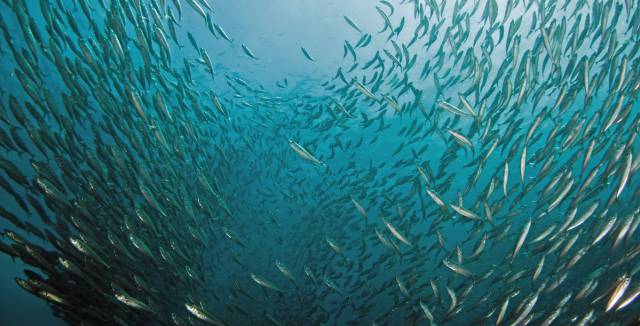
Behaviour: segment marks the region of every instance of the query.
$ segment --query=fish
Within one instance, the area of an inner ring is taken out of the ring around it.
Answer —
[[[502,184],[503,188],[502,187],[504,196],[508,196],[508,182],[509,170],[509,166],[507,161],[506,160],[504,164]]]
[[[387,228],[392,234],[396,239],[410,247],[414,246],[413,245],[394,225],[387,221],[384,221],[384,223]]]
[[[227,238],[243,247],[247,247],[246,246],[243,241],[241,241],[238,237],[233,231],[228,228],[223,226],[222,229],[224,234]]]
[[[301,46],[301,50],[306,59],[308,59],[310,61],[314,62],[316,61],[311,55],[306,48],[302,47]]]
[[[379,100],[372,92],[359,82],[358,81],[354,79],[353,81],[352,79],[352,83],[356,88],[358,90],[365,96],[368,98],[373,100],[377,102]]]
[[[186,303],[185,307],[189,313],[190,313],[197,318],[209,324],[216,325],[224,325],[226,324],[222,322],[213,317],[212,316],[197,305],[192,303]]]
[[[326,165],[325,163],[319,160],[298,143],[290,139],[289,140],[289,145],[296,153],[297,154],[304,159],[315,164],[322,165]]]
[[[608,300],[605,308],[605,312],[607,312],[614,308],[615,306],[625,293],[629,285],[631,280],[629,276],[625,274],[621,276],[617,279],[615,287]]]
[[[462,207],[452,204],[448,205],[457,213],[464,217],[475,220],[481,220],[480,216]]]
[[[499,325],[502,321],[503,320],[506,313],[507,308],[509,304],[510,297],[508,295],[505,300],[501,305],[500,308],[499,313],[496,320],[496,325]]]
[[[214,22],[214,27],[215,29],[218,33],[220,35],[227,41],[231,43],[234,41],[227,35],[227,34],[221,26],[215,23]]]
[[[0,190],[7,199],[0,203],[1,228],[0,252],[23,266],[24,272],[8,282],[46,304],[43,309],[68,324],[271,324],[472,324],[523,325],[636,323],[639,212],[637,172],[640,168],[637,107],[638,75],[640,13],[635,2],[537,1],[380,1],[355,5],[351,10],[376,12],[364,25],[342,6],[316,6],[303,21],[269,22],[270,26],[304,31],[308,41],[292,40],[289,32],[250,37],[260,23],[251,19],[257,5],[238,10],[227,3],[199,0],[73,1],[4,1],[0,18],[0,55],[8,76],[0,82]],[[301,75],[288,64],[299,52],[276,56],[289,43],[298,44],[305,60],[319,63]],[[339,22],[332,31],[308,32],[327,9]],[[251,47],[275,49],[253,53]]]
[[[457,274],[461,275],[465,277],[473,277],[473,273],[466,269],[458,265],[452,263],[445,259],[441,262],[449,269]]]
[[[473,110],[466,112],[463,111],[457,107],[445,101],[440,101],[442,102],[438,102],[438,107],[439,107],[455,115],[462,116],[470,117],[474,116],[475,112],[473,112]]]
[[[474,147],[472,143],[468,138],[456,131],[451,129],[447,129],[448,133],[452,136],[453,136],[454,140],[460,144],[462,146],[471,149],[472,153],[474,151]]]
[[[448,207],[440,197],[434,192],[428,188],[427,187],[426,191],[429,196],[442,210],[447,211]]]
[[[631,152],[628,152],[625,158],[624,164],[623,171],[620,182],[616,190],[615,197],[619,198],[621,194],[625,187],[628,180],[631,168],[631,164],[633,159],[632,156]]]
[[[242,44],[241,46],[244,53],[252,59],[256,60],[260,60],[258,58],[246,45]]]
[[[351,19],[347,16],[343,16],[343,17],[348,24],[349,25],[356,31],[361,34],[363,33],[360,27]]]
[[[520,165],[520,178],[522,183],[524,183],[524,179],[526,167],[527,152],[527,148],[525,144],[525,148],[524,146],[521,156]]]
[[[285,293],[279,287],[264,278],[263,277],[253,273],[250,273],[250,276],[254,282],[263,287],[280,293]]]
[[[279,271],[297,287],[298,287],[298,285],[295,279],[285,264],[278,260],[276,260],[276,265]]]
[[[204,9],[197,0],[187,0],[187,3],[198,13],[204,18],[206,17]]]
[[[515,260],[515,258],[521,249],[530,230],[532,222],[531,220],[528,220],[524,226],[516,243],[514,247],[513,251],[511,255],[511,261]]]
[[[139,300],[122,293],[116,293],[114,295],[117,300],[130,307],[137,309],[145,310],[150,311],[152,312],[151,308]]]
[[[353,204],[356,208],[360,215],[365,218],[365,223],[368,223],[368,215],[366,211],[357,200],[356,200],[352,197],[351,196],[351,200]]]
[[[325,278],[324,277],[323,282],[327,287],[331,289],[337,293],[341,295],[344,295],[344,292],[331,280],[327,278]]]
[[[435,322],[435,319],[431,311],[425,303],[421,301],[419,301],[419,305],[422,311],[425,316],[432,326]]]
[[[616,311],[620,310],[626,307],[632,303],[640,294],[640,289],[636,287],[630,295],[626,298],[617,306]]]
[[[401,292],[407,297],[411,297],[411,296],[403,281],[398,277],[396,275],[395,281],[396,279],[396,283]]]

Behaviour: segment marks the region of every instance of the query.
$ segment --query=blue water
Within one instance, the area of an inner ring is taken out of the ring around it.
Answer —
[[[306,1],[280,0],[266,2],[249,0],[219,2],[215,4],[217,21],[233,39],[240,40],[259,55],[260,61],[254,62],[243,56],[239,43],[235,44],[232,49],[223,41],[213,41],[198,15],[190,11],[187,4],[183,4],[185,15],[181,22],[185,29],[198,36],[199,45],[205,49],[220,67],[237,72],[242,75],[250,75],[266,85],[272,85],[277,81],[287,77],[291,84],[303,82],[311,76],[318,80],[325,78],[334,73],[333,69],[340,63],[340,47],[344,39],[354,33],[346,28],[341,15],[348,13],[365,25],[368,16],[373,21],[374,8],[368,5],[368,1],[327,1],[320,3],[310,3]],[[0,277],[0,316],[15,325],[53,325],[64,324],[58,319],[53,317],[46,303],[21,289],[15,284],[14,277],[22,277],[22,270],[27,266],[18,260],[14,260],[4,255],[0,255],[1,272]],[[318,60],[317,64],[309,65],[298,49],[302,44],[313,51]],[[20,87],[7,79],[1,79],[0,84],[3,95]],[[1,64],[0,73],[5,76],[9,76],[14,68],[9,64]],[[0,13],[6,19],[11,16],[7,6],[2,3]],[[10,223],[0,219],[0,229],[10,228]],[[13,200],[3,192],[0,202],[6,203]],[[30,7],[37,8],[36,2],[27,2]],[[4,55],[2,60],[13,60]],[[2,50],[7,51],[6,45],[2,45]],[[188,44],[186,38],[182,42]],[[17,31],[12,25],[12,31]]]
[[[631,136],[637,131],[637,83],[637,35],[626,29],[629,17],[621,6],[619,24],[611,28],[621,49],[612,63],[586,40],[573,59],[596,54],[587,80],[592,83],[608,64],[612,66],[601,87],[592,91],[586,103],[581,79],[553,80],[549,58],[536,28],[529,32],[534,10],[519,2],[508,21],[523,17],[516,61],[505,77],[496,72],[515,53],[505,47],[509,24],[491,33],[491,41],[503,40],[489,56],[478,47],[491,47],[487,38],[472,46],[476,31],[490,27],[480,19],[484,6],[451,31],[451,38],[469,32],[462,53],[444,39],[442,27],[432,46],[425,46],[430,34],[405,50],[399,65],[406,67],[415,53],[417,59],[408,73],[384,53],[410,43],[419,24],[413,3],[394,3],[393,28],[404,25],[397,35],[378,34],[384,24],[376,8],[386,6],[369,1],[238,0],[212,2],[215,22],[222,26],[233,42],[213,38],[202,18],[184,1],[179,30],[181,48],[169,40],[173,66],[182,72],[185,58],[191,62],[192,85],[213,121],[192,117],[197,111],[189,101],[187,120],[202,123],[196,140],[185,127],[183,137],[170,138],[168,143],[192,152],[180,170],[192,178],[195,170],[205,171],[232,213],[227,216],[213,199],[205,204],[217,208],[195,215],[206,244],[199,246],[192,237],[175,238],[201,258],[204,283],[194,291],[195,299],[206,301],[207,310],[233,324],[264,323],[267,315],[288,324],[325,323],[402,324],[425,323],[418,301],[425,301],[441,323],[471,324],[519,290],[509,307],[509,322],[516,320],[515,310],[546,283],[548,287],[563,276],[562,266],[584,248],[587,252],[555,292],[542,294],[535,307],[535,318],[545,318],[568,292],[578,292],[591,277],[600,281],[590,299],[609,290],[621,275],[632,275],[631,289],[637,287],[638,258],[623,259],[637,250],[638,241],[632,236],[617,250],[609,248],[624,219],[636,218],[640,182],[632,173],[619,200],[607,203],[619,184],[626,155],[639,155],[640,142]],[[0,316],[16,325],[62,324],[44,302],[20,289],[14,281],[26,266],[20,261],[0,256]],[[165,210],[182,214],[169,226],[186,235],[186,202],[193,206],[201,194],[199,180],[175,178],[169,171],[184,159],[181,153],[136,163],[152,169],[154,187],[168,192],[155,194]],[[549,255],[539,281],[531,281],[531,274],[546,248],[528,243],[551,226],[558,228],[571,212],[570,200],[580,216],[596,201],[599,209],[579,229],[558,235],[568,241],[577,236],[576,244],[560,258],[565,242]],[[467,94],[475,110],[505,110],[493,118],[487,140],[483,134],[488,118],[477,131],[474,119],[456,117],[437,106],[444,100],[463,108],[458,96],[473,86],[474,73],[481,73],[483,86],[500,77],[510,81],[511,101],[502,107],[498,96],[507,88],[501,80],[495,88]],[[602,314],[604,301],[589,305],[573,302],[558,321],[569,324],[597,309],[598,322],[629,320],[640,310],[637,302],[619,314]],[[629,58],[624,104],[631,114],[602,132],[603,120],[619,98],[616,94],[606,106],[626,54]],[[564,56],[567,34],[559,33],[590,13],[585,8],[579,17],[562,12],[553,22],[552,49],[567,74],[570,58]],[[560,92],[569,86],[576,87],[575,102],[557,107],[543,120],[528,146],[524,174],[521,181],[520,159],[525,136],[537,117],[553,106]],[[118,186],[127,177],[150,186],[146,176],[127,160],[123,169],[115,154],[104,167],[105,175]],[[30,142],[33,157],[8,151],[2,154],[33,179],[29,159],[44,161],[62,176],[59,160],[47,161]],[[40,55],[38,65],[48,83],[39,86],[59,95],[67,89],[54,66]],[[576,182],[567,200],[547,215],[542,208],[560,194],[560,186],[542,194],[552,178],[562,174],[560,185]],[[444,267],[443,260],[455,262],[459,251],[475,280],[491,270],[487,281],[472,282]],[[86,140],[81,150],[103,155],[97,148],[98,123],[77,127],[76,133]],[[13,93],[21,101],[30,100],[14,77],[0,79],[3,105]],[[346,15],[374,38],[368,46],[357,49],[357,58],[345,51],[345,41],[354,46],[362,35],[346,23]],[[587,125],[595,116],[597,135],[579,135],[574,145],[562,148],[575,124]],[[113,267],[123,274],[140,274],[159,267],[140,257],[128,266]],[[615,215],[619,219],[614,230],[599,246],[589,247],[596,232]],[[25,46],[8,5],[0,3],[0,11],[19,47]],[[115,200],[133,192],[154,218],[163,218],[136,189],[125,188],[106,196]],[[546,140],[558,132],[564,133],[551,148],[555,164],[547,177],[539,175],[548,156]],[[385,76],[377,86],[369,83],[380,71],[362,67],[378,54],[385,62]],[[190,32],[212,61],[214,78],[207,71],[185,33]],[[11,77],[17,65],[4,42],[0,74]],[[601,172],[586,197],[578,197],[577,189],[597,165]],[[534,81],[520,106],[516,103],[525,69]],[[259,274],[283,290],[282,296],[259,286],[249,274]],[[315,164],[296,154],[288,140],[298,143],[324,163]],[[524,226],[534,220],[518,257],[509,258]],[[475,212],[485,221],[472,222],[453,212],[452,203]],[[491,237],[479,260],[466,260],[484,235]],[[583,170],[582,161],[590,139],[598,139],[598,150]],[[448,288],[465,304],[457,315],[450,315]],[[376,96],[393,98],[374,102],[353,86],[353,79],[363,83]],[[230,114],[224,118],[212,106],[208,91],[214,91]],[[496,138],[501,143],[477,174],[476,165]],[[173,111],[183,92],[173,85],[165,99]],[[450,130],[467,135],[475,149],[456,144]],[[449,208],[444,214],[424,190],[434,190]],[[7,193],[0,192],[3,209],[21,211]],[[149,106],[159,86],[153,84],[140,93]],[[470,8],[458,9],[448,2],[441,15],[448,18]],[[107,15],[96,1],[94,17],[100,23]],[[62,1],[73,17],[81,14],[75,3]],[[509,167],[507,192],[503,195],[503,170],[506,161]],[[278,270],[276,260],[290,269],[294,282]],[[123,119],[115,121],[132,134],[139,131]],[[145,288],[143,302],[169,302],[170,298],[149,298]],[[123,157],[137,159],[128,139]],[[147,243],[158,262],[160,242]],[[489,222],[483,203],[499,211]],[[629,145],[617,161],[614,151],[629,140]],[[46,228],[33,214],[19,217]],[[240,45],[247,45],[259,60],[248,58]],[[540,95],[534,91],[547,82],[556,83]],[[50,250],[52,246],[27,234],[29,240]],[[142,121],[131,104],[125,115]],[[506,3],[499,0],[498,22],[503,17]],[[366,222],[353,204],[354,200],[367,212]],[[132,53],[139,53],[132,39],[124,48]],[[508,284],[505,280],[521,271],[525,276]],[[78,107],[99,108],[94,98]],[[437,27],[434,14],[428,20],[430,32]],[[72,167],[86,170],[87,162],[72,162]],[[421,178],[416,166],[427,171],[429,181]],[[175,197],[186,200],[171,206],[165,203]],[[431,281],[438,286],[440,298],[435,300]],[[142,58],[135,56],[131,66],[143,66]],[[407,244],[391,231],[394,227],[405,236]],[[28,2],[29,9],[39,13],[37,2]],[[0,219],[0,230],[15,227]],[[89,111],[98,120],[108,112]],[[313,271],[316,281],[304,275],[307,267]],[[303,46],[316,61],[311,61],[300,51]],[[110,204],[131,210],[128,202]],[[108,262],[121,263],[120,257],[106,257]],[[484,104],[477,98],[493,91]],[[110,247],[104,236],[100,251]],[[114,232],[128,233],[121,224]],[[69,48],[63,55],[76,58]],[[50,130],[64,129],[53,122]],[[391,249],[379,237],[392,241]],[[435,80],[445,84],[441,93]],[[190,316],[180,307],[180,317]],[[341,112],[336,101],[350,112]],[[224,235],[226,227],[236,236]],[[531,66],[524,69],[527,54]],[[582,69],[580,60],[574,71]]]

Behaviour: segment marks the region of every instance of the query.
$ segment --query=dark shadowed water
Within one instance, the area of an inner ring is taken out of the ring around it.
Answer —
[[[640,129],[640,6],[637,1],[421,0],[404,1],[198,0],[7,0],[0,2],[0,148],[0,252],[0,314],[10,325],[98,324],[321,325],[629,325],[640,322],[640,245],[637,228],[640,224],[640,143],[637,136]]]

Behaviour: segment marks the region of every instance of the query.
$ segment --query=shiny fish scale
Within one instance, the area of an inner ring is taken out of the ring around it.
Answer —
[[[290,75],[268,86],[251,74],[232,70],[205,42],[255,64],[269,62],[268,55],[223,25],[215,4],[207,0],[64,1],[0,2],[0,56],[14,78],[2,82],[0,117],[1,172],[2,218],[8,222],[0,243],[0,251],[35,268],[15,280],[19,287],[48,302],[56,316],[71,324],[344,324],[355,325],[432,324],[637,324],[640,208],[639,106],[636,101],[640,87],[640,6],[635,1],[457,1],[419,0],[370,2],[371,22],[346,12],[336,16],[345,33],[343,63],[322,80],[305,75],[303,86]],[[308,40],[291,50],[309,67],[327,63],[322,50]]]

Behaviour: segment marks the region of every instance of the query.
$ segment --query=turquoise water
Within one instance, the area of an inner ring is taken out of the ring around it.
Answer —
[[[3,247],[0,312],[12,324],[197,324],[368,325],[441,324],[637,324],[640,218],[638,116],[640,11],[636,2],[622,1],[284,1],[4,1],[0,6],[2,23],[0,94],[2,104],[1,221]]]

